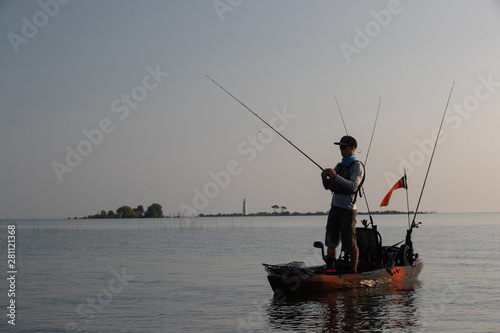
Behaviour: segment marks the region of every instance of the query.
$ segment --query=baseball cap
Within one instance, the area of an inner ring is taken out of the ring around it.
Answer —
[[[339,145],[354,146],[356,149],[357,147],[357,143],[356,139],[351,136],[343,136],[339,142],[334,142],[335,145]]]

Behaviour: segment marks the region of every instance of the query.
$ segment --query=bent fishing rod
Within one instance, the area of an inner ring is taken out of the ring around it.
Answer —
[[[435,152],[440,135],[440,134],[448,107],[449,103],[453,90],[455,82],[456,81],[454,81],[451,88],[445,108],[443,114],[441,121],[441,123],[437,134],[434,146],[429,163],[424,181],[422,188],[417,205],[415,210],[413,219],[412,224],[414,224],[415,220],[422,197],[426,183]]]
[[[238,102],[255,116],[264,123],[292,146],[306,157],[313,163],[323,171],[325,171],[325,169],[321,167],[321,166],[305,153],[284,136],[272,126],[238,99],[209,76],[207,74],[206,77],[219,87],[234,99]]]

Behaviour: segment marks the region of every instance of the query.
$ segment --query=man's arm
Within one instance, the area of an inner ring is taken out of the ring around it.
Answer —
[[[326,190],[331,190],[332,188],[334,179],[337,175],[334,169],[328,168],[321,173],[322,181],[323,185]]]
[[[357,162],[351,167],[350,178],[351,179],[346,179],[340,176],[335,177],[334,180],[336,182],[343,187],[347,189],[352,192],[356,191],[363,178],[364,171],[363,168],[359,162]]]

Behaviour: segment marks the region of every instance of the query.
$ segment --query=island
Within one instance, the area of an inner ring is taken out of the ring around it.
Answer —
[[[121,206],[115,211],[110,210],[106,212],[105,210],[101,210],[101,212],[93,215],[88,215],[82,219],[105,219],[128,218],[164,218],[163,210],[161,205],[157,203],[153,203],[145,211],[143,205],[140,205],[135,208],[131,208],[130,206]]]
[[[176,215],[165,216],[161,205],[157,203],[154,203],[145,210],[143,205],[140,205],[135,208],[125,205],[120,207],[115,211],[111,210],[107,211],[103,210],[97,214],[89,215],[79,219],[107,219],[130,218],[181,218],[188,217],[180,213]],[[328,215],[329,211],[305,212],[289,212],[285,206],[272,205],[273,212],[267,212],[265,211],[253,213],[248,213],[245,211],[241,213],[227,213],[207,214],[201,213],[196,216],[188,216],[190,217],[225,217],[248,216],[305,216]],[[408,212],[392,210],[387,210],[385,211],[359,212],[356,215],[364,215],[403,214],[414,214],[413,211]],[[437,212],[425,212],[419,211],[418,214],[431,214]],[[75,220],[80,218],[74,217]]]

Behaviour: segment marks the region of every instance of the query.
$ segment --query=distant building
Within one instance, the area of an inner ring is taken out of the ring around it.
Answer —
[[[244,199],[243,202],[242,215],[247,215],[247,206],[246,199]]]

